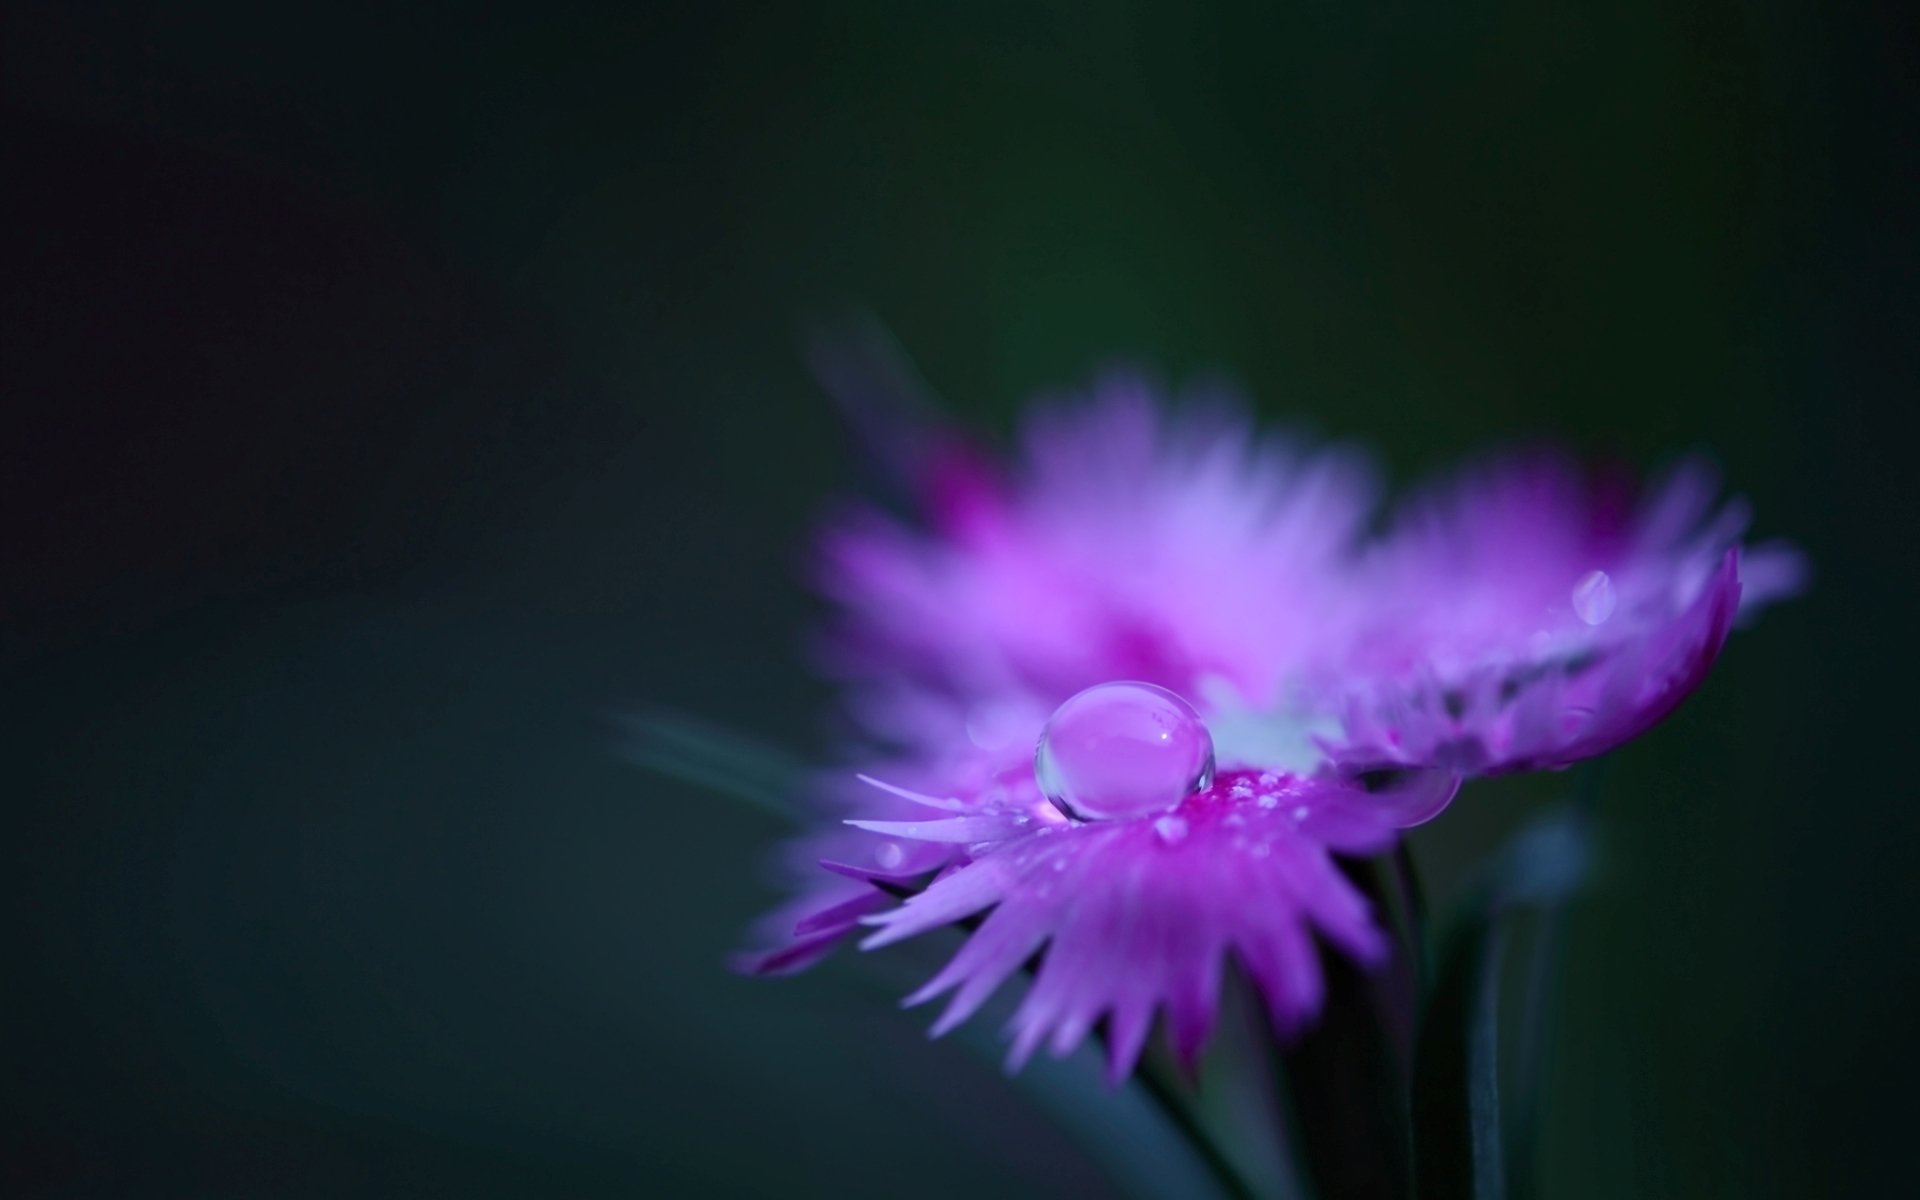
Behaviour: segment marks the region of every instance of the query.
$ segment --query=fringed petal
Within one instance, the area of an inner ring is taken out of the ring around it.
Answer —
[[[1339,832],[1341,847],[1386,848],[1406,813],[1403,798],[1388,791],[1386,802],[1353,779],[1231,772],[1166,814],[1051,829],[999,817],[999,838],[971,847],[968,859],[898,908],[863,918],[877,930],[862,945],[874,948],[988,913],[945,967],[906,1000],[911,1005],[954,994],[932,1031],[941,1035],[974,1014],[989,996],[1024,966],[1037,962],[1034,978],[1012,1018],[1008,1066],[1016,1069],[1041,1048],[1065,1055],[1105,1023],[1110,1076],[1117,1080],[1132,1071],[1156,1014],[1164,1020],[1174,1054],[1191,1064],[1212,1033],[1224,963],[1230,954],[1247,963],[1277,1030],[1297,1032],[1316,1016],[1325,991],[1314,941],[1316,933],[1365,966],[1380,962],[1388,947],[1366,900],[1334,863],[1336,847],[1313,836],[1317,827]],[[1427,805],[1453,788],[1445,777],[1409,785]]]

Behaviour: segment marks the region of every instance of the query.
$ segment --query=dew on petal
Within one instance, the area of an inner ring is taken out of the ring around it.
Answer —
[[[901,846],[891,841],[885,841],[876,846],[873,853],[875,860],[882,869],[894,870],[900,867],[905,860],[905,852]]]
[[[1154,828],[1161,841],[1168,844],[1176,844],[1185,839],[1189,831],[1188,824],[1184,818],[1168,814],[1155,820]]]
[[[1211,785],[1215,766],[1211,734],[1192,706],[1172,691],[1144,682],[1114,682],[1088,688],[1063,703],[1049,719],[1036,749],[1035,774],[1043,794],[1066,816],[1079,820],[1127,818],[1170,809],[1188,796]]]
[[[1586,624],[1596,626],[1606,621],[1614,611],[1616,604],[1616,595],[1612,581],[1605,571],[1594,570],[1582,577],[1572,589],[1572,604],[1575,612]]]

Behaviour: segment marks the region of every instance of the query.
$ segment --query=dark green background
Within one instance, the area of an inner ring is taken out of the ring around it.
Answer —
[[[1704,692],[1609,771],[1599,880],[1574,915],[1544,1137],[1552,1197],[1883,1195],[1911,1176],[1916,952],[1911,448],[1915,271],[1912,10],[1780,4],[1130,4],[532,5],[516,10],[24,3],[0,24],[6,119],[0,271],[0,639],[14,949],[3,984],[6,1190],[25,1196],[1055,1195],[1106,1188],[1092,1158],[961,1046],[934,1043],[845,963],[793,982],[742,982],[719,967],[739,928],[771,895],[756,880],[775,822],[620,763],[608,717],[638,703],[698,712],[804,751],[822,747],[824,696],[797,651],[813,609],[799,581],[799,539],[855,464],[801,360],[798,331],[851,305],[878,312],[957,411],[1000,434],[1026,397],[1118,360],[1237,377],[1271,417],[1372,444],[1400,483],[1487,443],[1544,435],[1643,468],[1707,447],[1759,509],[1761,533],[1796,537],[1817,563],[1817,590],[1738,638]],[[1416,844],[1442,884],[1558,782],[1476,789]]]

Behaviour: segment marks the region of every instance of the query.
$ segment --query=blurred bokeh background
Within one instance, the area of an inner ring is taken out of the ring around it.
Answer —
[[[1885,1195],[1912,1179],[1920,810],[1903,760],[1913,711],[1915,294],[1914,10],[1783,3],[517,5],[513,8],[16,2],[0,20],[6,220],[0,223],[0,696],[13,942],[4,981],[5,1191],[18,1196],[1064,1195],[1112,1189],[1083,1143],[844,961],[794,982],[744,982],[720,966],[742,925],[773,897],[760,873],[777,821],[621,762],[609,717],[640,704],[696,713],[805,754],[823,748],[825,697],[798,650],[812,613],[798,554],[810,518],[858,473],[830,408],[806,373],[799,331],[854,306],[879,314],[955,412],[1002,436],[1025,399],[1115,362],[1234,377],[1271,419],[1371,444],[1401,485],[1488,443],[1545,436],[1642,470],[1706,449],[1757,507],[1759,533],[1797,538],[1817,564],[1816,590],[1738,637],[1705,690],[1607,773],[1600,876],[1573,912],[1543,1134],[1552,1197]],[[1471,792],[1417,849],[1442,885],[1557,786],[1551,781]]]

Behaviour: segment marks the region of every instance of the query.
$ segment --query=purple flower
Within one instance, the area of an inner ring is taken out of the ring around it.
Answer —
[[[1176,1054],[1191,1062],[1211,1029],[1222,969],[1229,952],[1244,965],[1279,1030],[1292,1033],[1318,1012],[1324,991],[1314,932],[1364,964],[1379,963],[1387,948],[1363,897],[1334,864],[1333,853],[1370,854],[1391,847],[1399,825],[1444,806],[1457,781],[1434,772],[1393,794],[1369,793],[1354,780],[1240,771],[1225,772],[1201,790],[1115,817],[1074,820],[1047,802],[1030,779],[1011,773],[995,798],[956,805],[956,816],[916,822],[861,821],[859,827],[890,838],[966,844],[966,854],[902,905],[866,920],[878,928],[862,944],[872,949],[992,910],[946,968],[907,1000],[911,1005],[954,992],[933,1032],[942,1033],[969,1017],[999,985],[1045,946],[1045,962],[1016,1013],[1010,1065],[1020,1065],[1043,1042],[1065,1055],[1105,1018],[1110,1076],[1117,1081],[1133,1067],[1157,1010],[1166,1012]]]
[[[1387,954],[1368,902],[1334,860],[1390,849],[1401,829],[1439,813],[1466,776],[1569,766],[1648,730],[1700,684],[1738,617],[1797,588],[1804,568],[1788,547],[1740,548],[1747,517],[1702,466],[1684,466],[1640,496],[1547,453],[1493,462],[1410,498],[1370,537],[1377,497],[1360,458],[1259,437],[1233,409],[1216,402],[1170,416],[1138,381],[1117,379],[1086,400],[1038,410],[1004,471],[950,435],[913,458],[922,524],[850,508],[827,527],[818,578],[839,611],[820,648],[825,665],[845,682],[865,775],[822,785],[841,819],[795,851],[828,869],[766,928],[772,947],[744,964],[761,972],[796,969],[863,927],[870,949],[960,922],[974,925],[965,946],[909,1003],[953,993],[935,1033],[962,1022],[1023,966],[1039,961],[1013,1022],[1012,1064],[1044,1045],[1063,1054],[1101,1027],[1115,1078],[1130,1072],[1159,1013],[1180,1059],[1191,1061],[1208,1037],[1227,957],[1242,964],[1282,1035],[1312,1020],[1324,998],[1316,937],[1366,966]]]
[[[1739,501],[1716,507],[1717,481],[1702,463],[1682,465],[1635,503],[1626,485],[1594,482],[1557,455],[1537,454],[1486,465],[1405,502],[1382,543],[1363,552],[1355,577],[1367,611],[1346,660],[1347,683],[1340,731],[1323,744],[1342,762],[1442,765],[1473,774],[1565,767],[1638,736],[1667,715],[1703,680],[1737,617],[1797,589],[1805,572],[1797,551],[1778,545],[1741,550],[1748,513]]]

